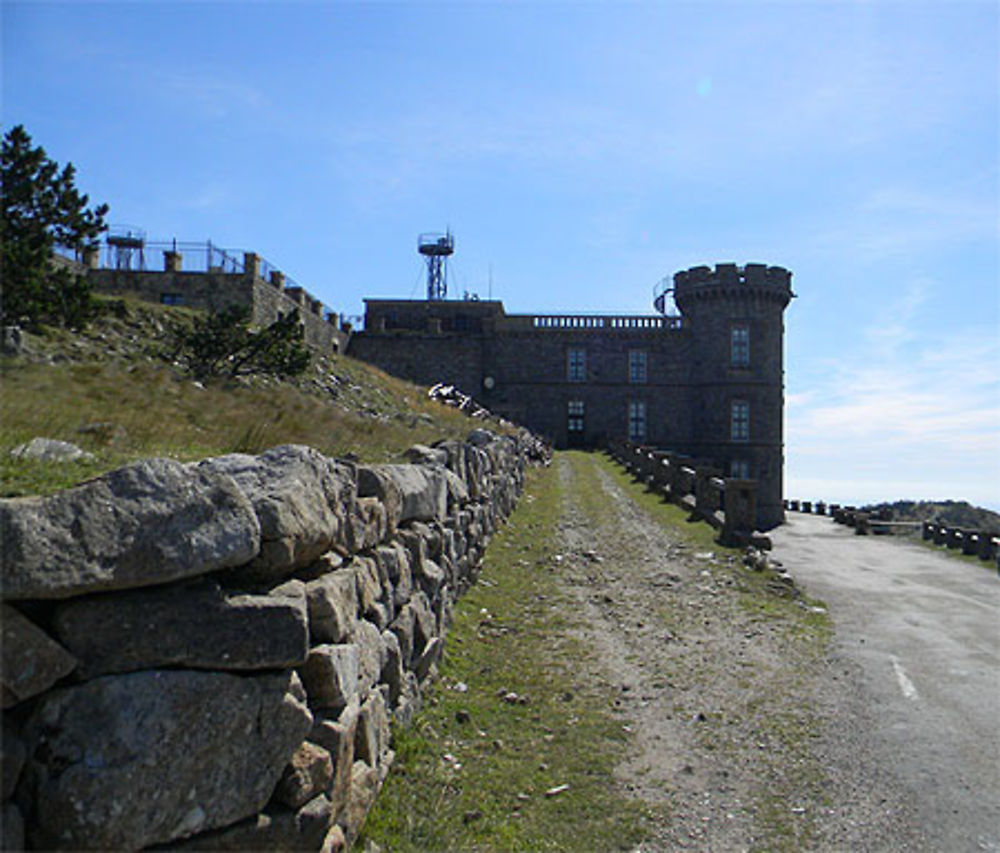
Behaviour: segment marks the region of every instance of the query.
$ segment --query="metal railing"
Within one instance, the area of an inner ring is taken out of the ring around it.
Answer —
[[[533,328],[540,329],[563,330],[591,329],[598,330],[640,330],[679,329],[682,325],[682,318],[678,317],[632,315],[578,315],[530,315],[530,321]]]

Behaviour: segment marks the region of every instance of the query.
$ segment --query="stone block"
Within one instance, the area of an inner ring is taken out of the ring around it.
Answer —
[[[384,507],[386,518],[386,533],[390,536],[394,533],[402,517],[403,507],[403,495],[395,480],[377,467],[369,466],[357,466],[357,476],[358,498],[376,498]]]
[[[356,632],[355,639],[359,652],[359,668],[358,672],[359,684],[359,694],[362,700],[366,698],[373,687],[378,683],[383,663],[386,657],[386,652],[382,637],[382,631],[374,624],[366,620],[359,620]]]
[[[360,661],[359,656],[359,646],[352,644],[324,644],[311,649],[305,663],[299,670],[309,701],[310,707],[340,709],[344,707],[358,695]]]
[[[383,591],[377,566],[374,559],[366,557],[355,557],[351,565],[355,568],[358,608],[360,615],[370,614],[374,606],[383,596]]]
[[[242,564],[256,557],[260,549],[260,524],[248,499],[231,478],[166,459],[149,459],[107,474],[76,487],[47,497],[14,498],[0,501],[0,564],[4,597],[8,600],[39,598],[57,599],[92,592],[154,585]]]
[[[404,683],[404,675],[402,654],[398,638],[391,630],[385,630],[382,634],[382,641],[385,652],[384,660],[379,678],[380,683],[386,685],[389,691],[389,702],[392,707],[396,706],[402,691]]]
[[[298,809],[317,796],[324,793],[330,785],[333,775],[333,766],[330,753],[322,747],[306,740],[296,749],[285,768],[274,792],[272,799],[292,809]]]
[[[306,566],[341,541],[344,510],[352,503],[355,490],[353,475],[349,468],[325,457],[314,449],[302,446],[285,445],[273,448],[258,456],[233,454],[203,461],[198,465],[198,469],[225,474],[235,480],[252,504],[260,525],[261,535],[260,553],[243,571],[253,577],[265,579],[286,576],[299,567]]]
[[[219,670],[251,670],[292,668],[304,662],[308,653],[309,637],[305,585],[296,580],[267,595],[236,594],[222,589],[214,579],[200,579],[190,583],[91,596],[71,600],[57,606],[53,622],[58,638],[81,660],[80,671],[84,679],[110,673],[175,666]]]
[[[379,778],[377,770],[362,761],[355,761],[352,770],[352,776],[347,805],[339,821],[345,832],[349,845],[355,841],[374,802],[379,789]]]
[[[246,852],[251,851],[306,851],[319,849],[329,831],[333,818],[330,800],[322,793],[297,810],[291,810],[281,805],[269,806],[266,811],[222,829],[205,833],[156,849],[183,850],[221,850]]]
[[[401,497],[400,523],[411,520],[422,520],[426,521],[445,518],[447,514],[448,484],[444,468],[418,465],[377,465],[367,467],[372,477],[378,477],[395,484]]]
[[[12,802],[3,802],[2,807],[2,828],[0,828],[0,849],[9,853],[15,853],[26,849],[25,842],[25,830],[23,818],[17,805]]]
[[[361,707],[356,730],[354,753],[356,760],[361,760],[373,767],[378,767],[381,762],[381,756],[389,748],[390,738],[389,718],[381,691],[375,691]]]
[[[25,726],[31,789],[35,797],[38,831],[34,845],[81,849],[137,849],[235,823],[258,812],[268,800],[288,759],[313,724],[297,678],[290,672],[248,676],[179,670],[154,670],[102,678],[47,693]]]
[[[432,667],[436,665],[440,659],[444,645],[444,641],[439,637],[434,637],[429,641],[424,649],[413,665],[413,670],[419,680],[422,682],[430,675]]]
[[[15,729],[10,721],[4,718],[2,726],[2,753],[0,753],[0,768],[2,768],[2,791],[0,791],[0,799],[5,800],[9,799],[14,791],[26,758],[26,748],[23,740]]]
[[[312,640],[322,643],[343,643],[351,640],[357,622],[358,596],[356,568],[352,566],[328,574],[306,584],[310,633]]]
[[[15,608],[3,603],[0,608],[2,626],[2,707],[6,709],[46,690],[77,667],[77,661],[74,656]]]
[[[321,717],[317,718],[307,739],[326,749],[331,758],[333,773],[328,793],[335,820],[347,805],[354,758],[354,747],[360,711],[360,703],[355,699],[340,712],[338,717],[333,719]]]

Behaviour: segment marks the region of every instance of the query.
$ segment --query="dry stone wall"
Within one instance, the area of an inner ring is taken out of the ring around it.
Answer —
[[[530,436],[504,437],[476,429],[467,440],[411,449],[411,464],[361,466],[330,459],[305,446],[280,446],[257,456],[234,454],[187,465],[164,459],[146,460],[51,497],[1,500],[3,668],[2,849],[341,850],[353,841],[392,763],[390,720],[407,723],[421,704],[421,688],[440,658],[454,600],[473,580],[492,533],[515,506],[530,457],[539,453]]]

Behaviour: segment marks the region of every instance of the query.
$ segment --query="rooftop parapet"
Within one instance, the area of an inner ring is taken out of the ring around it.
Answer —
[[[713,299],[738,299],[750,297],[780,304],[783,309],[794,295],[791,289],[791,272],[783,267],[749,263],[742,267],[732,263],[718,263],[714,269],[707,266],[697,266],[674,274],[674,301],[683,313],[685,304],[690,304],[692,300]]]
[[[742,267],[732,263],[718,263],[714,269],[707,266],[697,266],[685,271],[677,272],[674,276],[675,287],[700,286],[738,286],[743,285],[790,289],[792,273],[781,266],[769,266],[757,263],[749,263]]]

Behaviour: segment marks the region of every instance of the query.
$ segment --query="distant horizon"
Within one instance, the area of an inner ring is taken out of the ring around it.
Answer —
[[[201,240],[260,253],[339,315],[358,316],[365,298],[414,298],[427,292],[416,235],[450,229],[456,239],[449,293],[488,295],[518,313],[651,313],[654,286],[667,275],[701,264],[757,262],[789,268],[796,297],[785,313],[785,483],[791,498],[858,503],[931,494],[1000,509],[1000,79],[1000,17],[994,2],[851,0],[841,3],[584,3],[281,2],[229,3],[5,1],[2,8],[4,127],[21,124],[55,161],[75,164],[80,191],[111,206],[108,223],[131,223],[156,237]]]

